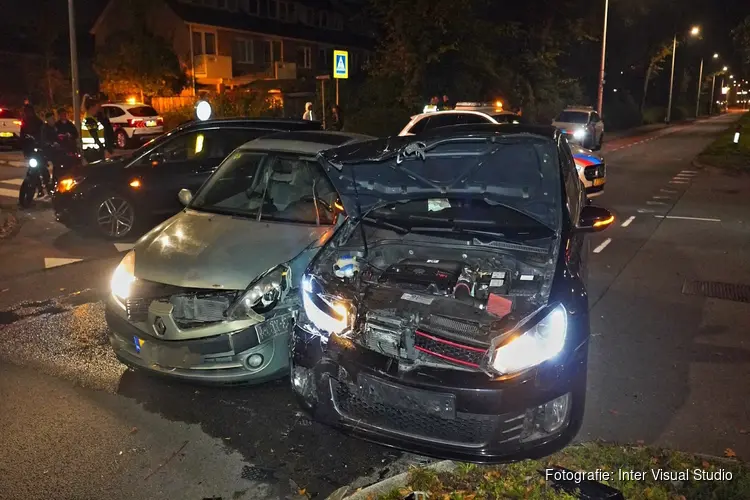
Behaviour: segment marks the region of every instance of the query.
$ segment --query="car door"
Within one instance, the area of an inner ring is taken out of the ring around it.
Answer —
[[[576,171],[575,164],[570,148],[566,140],[562,136],[558,141],[558,149],[565,193],[564,199],[569,217],[571,226],[575,227],[580,219],[581,211],[586,202],[585,195],[585,190]],[[584,233],[570,231],[568,242],[564,242],[566,246],[566,258],[570,272],[581,280],[585,285],[587,281],[587,272],[588,240],[584,239]]]

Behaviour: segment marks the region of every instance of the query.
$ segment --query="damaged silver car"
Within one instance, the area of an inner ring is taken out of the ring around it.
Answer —
[[[299,300],[297,290],[304,268],[345,217],[337,192],[316,158],[319,151],[372,138],[354,134],[327,132],[284,132],[249,142],[231,154],[195,195],[184,189],[178,195],[187,208],[142,237],[114,271],[111,281],[111,292],[106,311],[110,342],[118,359],[131,367],[189,380],[216,383],[259,383],[289,374],[288,342]]]

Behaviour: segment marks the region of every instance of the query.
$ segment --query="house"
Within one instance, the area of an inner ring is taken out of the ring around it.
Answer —
[[[316,75],[331,74],[333,62],[333,50],[349,50],[349,73],[354,76],[367,60],[374,45],[373,38],[361,35],[366,29],[356,21],[357,1],[349,0],[152,0],[146,3],[148,28],[172,42],[175,51],[192,80],[194,90],[202,86],[235,86],[248,84],[260,80],[302,80],[313,83]],[[116,33],[125,29],[133,20],[130,4],[127,0],[111,0],[92,28],[96,46],[103,46]]]

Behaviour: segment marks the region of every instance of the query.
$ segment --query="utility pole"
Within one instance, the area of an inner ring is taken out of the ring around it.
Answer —
[[[80,149],[81,112],[80,105],[78,71],[77,43],[76,36],[76,28],[75,19],[74,0],[68,0],[69,30],[70,39],[71,65],[72,91],[73,107],[74,121],[76,128],[79,132],[78,145]]]
[[[704,61],[703,57],[701,60],[699,76],[698,83],[697,98],[696,109],[696,113],[695,115],[697,119],[699,115],[699,113],[700,99],[702,87],[702,82],[704,62]]]
[[[666,119],[666,123],[669,124],[671,120],[671,115],[673,95],[674,80],[675,64],[675,60],[677,40],[677,35],[675,34],[673,43],[672,60],[670,86],[667,114]]]
[[[709,116],[712,116],[713,112],[713,108],[715,96],[715,92],[716,74],[714,74],[712,80],[712,85],[711,96],[709,106]]]
[[[607,33],[608,21],[608,14],[609,0],[605,0],[605,6],[604,23],[602,45],[601,66],[600,64],[597,107],[597,111],[600,116],[602,116],[603,106],[604,82],[605,76],[606,52]]]

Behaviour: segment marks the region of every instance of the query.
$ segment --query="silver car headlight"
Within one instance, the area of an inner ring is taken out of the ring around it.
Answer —
[[[502,375],[517,373],[553,359],[561,353],[564,347],[567,333],[567,313],[563,305],[558,305],[539,321],[531,327],[505,344],[496,349],[492,356],[491,363],[493,370]]]
[[[131,289],[136,280],[134,273],[135,261],[135,253],[132,249],[125,256],[115,270],[110,281],[110,286],[112,294],[122,306],[122,301],[130,298]]]
[[[344,298],[325,293],[314,278],[305,276],[302,281],[302,294],[304,315],[300,315],[299,321],[301,327],[314,333],[333,334],[339,335],[347,332],[352,328],[356,312],[352,302]]]
[[[291,277],[291,270],[284,265],[280,265],[263,274],[259,277],[247,288],[243,294],[228,310],[227,315],[230,319],[245,319],[249,317],[253,317],[260,313],[268,312],[274,308],[286,294],[290,287]]]
[[[587,134],[587,132],[585,129],[581,128],[574,131],[573,135],[574,139],[579,140],[581,140],[585,138]]]

